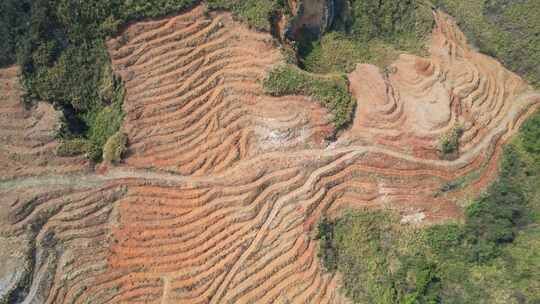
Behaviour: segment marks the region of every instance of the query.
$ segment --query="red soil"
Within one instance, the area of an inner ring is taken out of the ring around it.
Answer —
[[[186,175],[199,175],[222,172],[239,161],[264,152],[279,150],[291,151],[306,147],[319,148],[325,143],[321,140],[332,132],[325,110],[303,97],[272,98],[263,94],[260,82],[272,65],[280,62],[281,56],[270,35],[256,33],[233,21],[230,15],[215,15],[209,18],[205,17],[202,6],[190,12],[170,19],[166,22],[156,21],[135,24],[127,29],[122,36],[109,42],[113,63],[117,72],[124,78],[127,91],[125,110],[127,114],[125,128],[130,140],[130,157],[125,161],[128,165],[141,168],[160,168]]]
[[[0,213],[0,238],[9,237],[20,254],[0,252],[32,276],[27,300],[48,303],[346,303],[338,291],[339,277],[323,272],[311,233],[322,215],[338,216],[345,208],[392,208],[405,216],[425,213],[428,224],[461,216],[461,209],[454,201],[480,191],[495,178],[502,146],[540,102],[540,98],[520,79],[492,59],[470,50],[457,26],[447,17],[438,13],[431,58],[419,58],[404,54],[394,65],[397,71],[385,77],[374,66],[362,65],[350,75],[351,89],[359,102],[354,125],[333,144],[323,140],[333,132],[328,112],[304,96],[275,98],[264,95],[260,82],[271,67],[284,61],[268,34],[252,32],[223,13],[206,16],[202,6],[178,16],[133,24],[119,37],[108,42],[115,71],[124,79],[127,91],[124,107],[127,115],[123,128],[129,138],[129,153],[122,167],[103,168],[99,174],[73,174],[83,169],[69,169],[81,160],[47,157],[47,166],[38,166],[31,157],[16,169],[9,169],[0,186],[2,209]],[[43,155],[25,146],[30,123],[50,126],[48,113],[39,119],[34,116],[47,110],[25,112],[18,104],[19,95],[10,95],[7,106],[1,105],[0,124],[15,124],[19,116],[25,121],[9,140],[16,155]],[[440,136],[452,128],[459,121],[465,128],[456,160],[441,160],[436,150]],[[443,184],[478,171],[482,173],[462,190],[439,196]],[[10,94],[17,94],[14,68],[0,71],[2,83],[8,83]],[[57,144],[50,136],[34,144],[48,152]],[[2,165],[11,166],[8,155],[0,154]]]

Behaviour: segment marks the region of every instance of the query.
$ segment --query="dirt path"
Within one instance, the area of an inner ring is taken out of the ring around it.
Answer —
[[[312,159],[351,152],[381,154],[436,168],[442,168],[463,167],[470,163],[482,150],[486,150],[496,138],[501,136],[510,137],[518,131],[517,120],[527,112],[531,114],[539,107],[540,93],[536,92],[528,92],[517,97],[512,109],[501,122],[498,127],[491,130],[478,145],[467,151],[456,160],[450,161],[424,159],[389,149],[373,146],[353,146],[338,148],[331,148],[324,150],[306,150],[285,154],[278,152],[264,154],[239,165],[241,167],[249,167],[266,160],[273,159],[277,160],[291,158],[296,159],[300,158]],[[159,170],[137,169],[126,165],[108,170],[103,174],[92,173],[88,174],[57,174],[38,176],[32,176],[0,181],[0,189],[18,189],[30,187],[55,185],[79,188],[96,187],[115,180],[129,179],[154,180],[171,183],[199,183],[215,181],[228,175],[228,172],[211,176],[183,176],[176,173],[170,173]]]

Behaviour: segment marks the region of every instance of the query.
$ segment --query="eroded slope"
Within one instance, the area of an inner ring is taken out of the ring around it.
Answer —
[[[494,178],[502,145],[540,101],[524,82],[491,59],[468,48],[461,32],[447,16],[438,14],[430,59],[402,55],[385,76],[372,66],[362,65],[350,76],[351,90],[358,99],[358,110],[354,125],[333,144],[325,140],[333,131],[327,111],[310,99],[298,96],[275,98],[264,95],[260,82],[271,67],[284,61],[269,34],[252,32],[226,14],[205,14],[205,8],[201,6],[178,16],[133,24],[119,37],[108,42],[114,67],[126,84],[127,94],[124,106],[127,116],[123,129],[129,137],[129,150],[125,163],[98,174],[66,174],[60,170],[18,180],[8,175],[0,185],[1,206],[0,235],[16,249],[0,253],[12,260],[19,273],[1,272],[0,282],[9,287],[10,299],[49,303],[337,303],[346,301],[338,292],[339,277],[324,272],[317,257],[313,228],[322,215],[336,216],[345,208],[391,208],[401,212],[406,220],[420,213],[432,222],[460,216],[461,210],[454,201],[475,193]],[[441,160],[437,150],[439,138],[458,123],[464,125],[457,155]],[[470,180],[458,191],[442,195],[439,190],[447,183],[461,178]],[[13,142],[26,143],[23,131],[15,132]],[[0,122],[7,125],[14,116],[2,115]]]
[[[269,34],[256,33],[233,21],[229,14],[206,16],[201,5],[188,13],[168,19],[139,23],[130,27],[118,38],[109,42],[114,66],[126,83],[127,93],[125,104],[127,116],[125,127],[130,139],[130,155],[125,162],[130,165],[145,168],[154,167],[173,171],[186,175],[194,174],[198,175],[220,172],[239,161],[267,151],[304,148],[320,148],[332,130],[325,110],[303,97],[275,98],[263,95],[260,83],[269,68],[283,59]]]

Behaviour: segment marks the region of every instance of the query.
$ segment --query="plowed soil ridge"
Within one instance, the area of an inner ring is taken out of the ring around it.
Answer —
[[[365,100],[364,106],[358,106],[355,123],[349,135],[349,140],[375,143],[407,154],[425,158],[436,159],[440,157],[439,151],[442,138],[452,133],[458,127],[464,132],[459,141],[459,154],[465,154],[481,145],[491,131],[503,125],[512,128],[521,111],[526,111],[534,100],[526,93],[533,90],[515,74],[508,71],[492,58],[476,52],[469,47],[464,36],[454,23],[444,14],[438,12],[435,16],[437,26],[433,35],[430,58],[424,58],[403,54],[397,61],[387,68],[390,73],[382,73],[377,67],[365,64],[357,66],[357,70],[350,75],[352,90],[358,100]]]
[[[273,98],[263,95],[260,82],[270,67],[282,59],[279,50],[273,47],[271,36],[250,31],[245,27],[234,22],[229,14],[206,16],[203,7],[198,7],[188,13],[172,18],[166,22],[159,21],[136,24],[128,28],[122,36],[109,42],[115,70],[124,78],[127,90],[125,109],[127,116],[125,127],[131,141],[130,156],[126,161],[130,166],[145,168],[151,167],[177,172],[183,175],[200,175],[220,172],[241,160],[265,151],[308,146],[321,147],[332,128],[326,116],[326,111],[301,97],[287,98]],[[310,125],[309,121],[322,121],[317,125]],[[302,130],[293,133],[289,130]]]
[[[123,127],[129,138],[129,152],[124,164],[97,173],[46,171],[28,162],[28,170],[37,174],[29,176],[11,173],[0,181],[0,238],[9,239],[12,250],[0,249],[0,257],[6,257],[19,273],[6,279],[0,270],[0,281],[11,290],[22,282],[31,282],[23,297],[29,302],[57,303],[347,303],[339,292],[340,276],[325,272],[317,256],[318,245],[312,234],[322,215],[337,216],[346,208],[392,208],[405,216],[423,212],[430,223],[461,216],[456,200],[478,193],[495,178],[503,144],[517,131],[521,123],[540,105],[540,95],[495,61],[469,48],[462,33],[448,16],[437,13],[430,58],[402,55],[387,75],[370,65],[361,65],[350,76],[351,90],[358,100],[358,111],[353,126],[331,144],[323,139],[332,132],[331,118],[321,106],[303,96],[265,97],[259,82],[271,67],[284,61],[268,34],[252,32],[225,13],[206,14],[203,5],[178,16],[133,24],[119,37],[108,42],[114,67],[126,84],[126,120]],[[450,158],[441,158],[437,146],[440,138],[458,124],[464,129],[459,151]],[[460,190],[441,194],[442,185],[469,176],[476,176]],[[16,131],[10,141],[22,146],[15,155],[27,153],[24,137],[27,131]],[[0,125],[16,123],[11,114],[0,115]],[[57,145],[53,138],[46,137],[35,146]],[[45,126],[46,114],[36,125]],[[59,164],[70,159],[54,158]],[[14,73],[3,69],[0,75]]]

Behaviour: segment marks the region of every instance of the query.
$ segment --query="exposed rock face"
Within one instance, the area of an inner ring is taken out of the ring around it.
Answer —
[[[329,29],[332,24],[335,17],[335,0],[289,0],[289,4],[293,13],[293,17],[290,21],[285,33],[288,38],[294,40],[298,40],[301,34],[306,34],[305,31],[309,32],[316,36],[320,36]]]
[[[9,277],[10,269],[0,264],[0,285],[12,289],[27,277],[29,284],[19,297],[29,303],[340,303],[347,301],[338,293],[339,276],[324,272],[317,257],[317,244],[311,235],[321,215],[337,216],[346,208],[391,208],[403,214],[404,223],[433,222],[461,216],[461,209],[454,201],[476,193],[495,178],[502,145],[515,133],[523,120],[540,104],[540,98],[523,81],[493,60],[470,49],[458,28],[448,17],[438,13],[430,59],[403,55],[384,75],[373,66],[361,65],[350,75],[351,90],[359,100],[354,126],[331,145],[323,139],[333,131],[327,111],[304,96],[265,97],[259,81],[271,67],[284,61],[268,34],[254,32],[232,20],[230,14],[206,14],[202,5],[178,16],[136,23],[108,43],[115,71],[125,80],[127,92],[124,106],[127,116],[123,127],[130,144],[125,164],[100,173],[87,174],[80,159],[50,158],[51,170],[34,163],[32,157],[21,157],[27,166],[8,166],[0,184],[0,242],[12,244],[14,251],[0,245],[0,256],[11,260],[18,272]],[[9,103],[0,103],[0,134],[21,146],[26,137],[48,129],[47,116],[38,117],[23,113],[17,102],[20,91],[10,91]],[[436,150],[438,138],[458,122],[465,128],[457,160],[439,160]],[[466,188],[444,195],[436,195],[446,182],[472,175]],[[0,149],[0,159],[4,162],[33,152],[35,148],[13,149],[15,157]],[[15,72],[1,69],[0,80],[16,84]],[[6,126],[15,122],[11,113],[23,116],[25,123],[15,131]],[[58,144],[45,135],[33,143]]]

